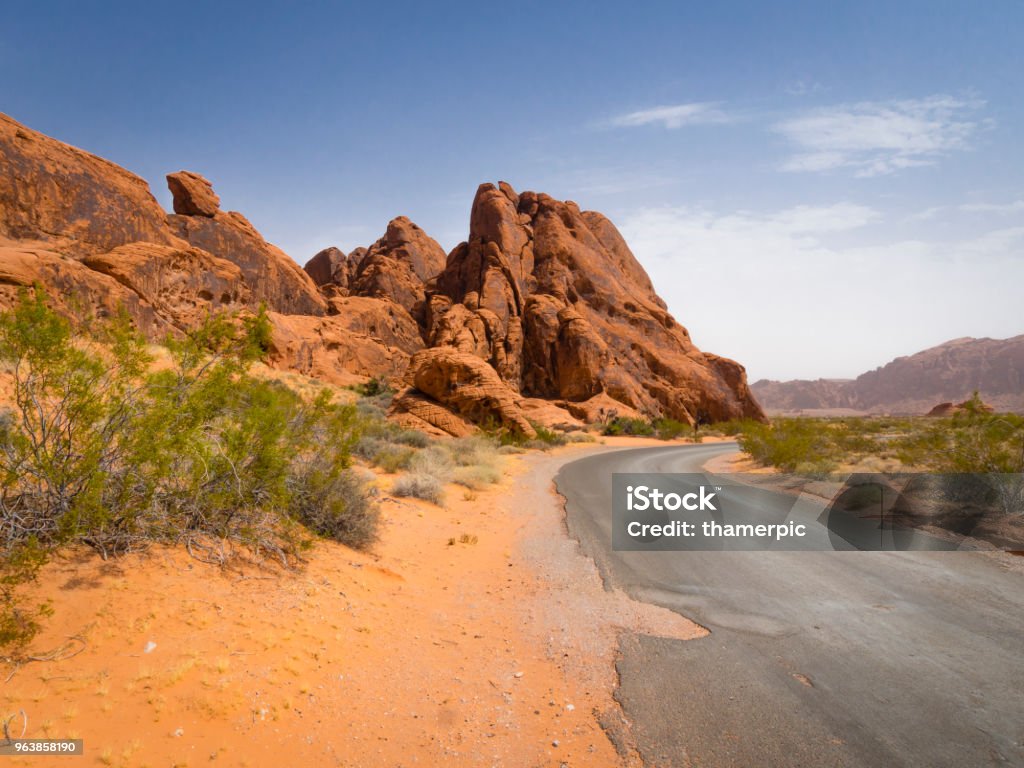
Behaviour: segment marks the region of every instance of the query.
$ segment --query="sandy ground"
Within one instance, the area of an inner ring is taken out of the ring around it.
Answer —
[[[226,570],[195,561],[180,550],[161,549],[105,563],[88,550],[68,554],[45,568],[33,596],[50,598],[56,613],[33,646],[39,655],[64,646],[64,659],[25,664],[0,686],[0,698],[13,735],[30,737],[83,738],[87,755],[81,764],[128,766],[269,765],[410,766],[414,765],[607,766],[637,763],[627,727],[614,700],[614,662],[621,630],[679,638],[701,637],[705,630],[675,614],[604,590],[595,568],[568,537],[550,478],[560,464],[599,446],[572,446],[551,454],[512,457],[503,484],[475,495],[451,485],[447,508],[384,496],[382,540],[371,555],[329,543],[320,544],[300,573],[260,569]],[[619,438],[607,445],[635,446],[665,442]],[[46,765],[47,758],[10,758],[10,765]]]

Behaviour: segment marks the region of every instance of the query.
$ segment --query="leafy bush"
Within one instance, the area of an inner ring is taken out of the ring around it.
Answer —
[[[776,420],[772,425],[750,422],[746,424],[745,430],[738,440],[740,447],[760,462],[778,467],[784,471],[805,474],[823,474],[835,469],[834,445],[826,428],[818,421],[810,419],[789,418]]]
[[[548,448],[560,446],[567,444],[567,440],[564,434],[547,428],[542,425],[534,423],[533,425],[537,437],[530,441],[532,443],[537,443]]]
[[[265,312],[247,318],[215,316],[182,338],[167,341],[173,365],[154,373],[144,341],[124,315],[97,328],[91,337],[76,336],[68,322],[47,307],[41,291],[23,293],[14,309],[0,316],[0,357],[13,377],[13,407],[0,416],[0,587],[4,603],[0,621],[0,641],[23,642],[32,637],[34,613],[15,605],[16,586],[31,578],[53,548],[76,542],[87,544],[106,557],[136,549],[151,541],[182,542],[197,556],[221,557],[233,542],[290,562],[310,543],[309,530],[357,547],[373,541],[377,514],[347,473],[358,432],[355,408],[334,405],[325,391],[309,402],[280,384],[251,376],[248,365],[263,353],[267,330]]]
[[[672,440],[689,434],[692,430],[689,424],[665,417],[658,419],[652,425],[655,433],[659,439],[666,440]]]
[[[644,436],[653,436],[655,433],[655,428],[652,423],[644,419],[615,416],[604,425],[603,434],[609,436],[625,435]]]
[[[391,395],[393,392],[385,377],[373,377],[367,382],[356,386],[355,390],[365,397],[374,397],[382,395]]]
[[[445,494],[443,484],[435,477],[419,473],[409,473],[397,478],[393,486],[392,491],[395,496],[416,498],[430,502],[440,506],[444,504]]]

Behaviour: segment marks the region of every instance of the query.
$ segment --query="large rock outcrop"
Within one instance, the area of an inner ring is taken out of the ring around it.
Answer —
[[[132,243],[102,254],[84,257],[83,264],[89,268],[110,277],[151,305],[164,324],[183,330],[196,326],[212,312],[240,310],[251,306],[250,291],[238,266],[199,249],[191,248],[176,248],[149,243]]]
[[[36,132],[0,113],[0,235],[13,240],[47,241],[54,250],[73,255],[106,251],[137,240],[173,246],[176,239],[166,223],[166,216],[144,180],[111,162]]]
[[[480,186],[472,207],[469,240],[453,249],[427,306],[427,341],[430,346],[450,346],[488,361],[512,390],[537,397],[584,403],[603,393],[627,409],[652,415],[665,415],[691,423],[764,416],[747,387],[743,367],[728,359],[702,353],[667,311],[645,272],[613,225],[599,213],[581,211],[575,204],[528,191],[519,195],[507,184]]]
[[[347,256],[337,248],[328,248],[319,252],[306,264],[305,269],[318,286],[344,296],[355,296],[387,299],[401,305],[419,325],[425,324],[427,283],[444,269],[447,257],[440,245],[407,217],[401,216],[390,221],[384,235],[367,249],[357,249]]]
[[[107,316],[124,308],[152,339],[185,331],[220,309],[247,313],[265,304],[273,327],[270,364],[344,385],[379,376],[408,385],[395,401],[393,418],[429,430],[461,435],[483,423],[532,436],[532,422],[569,428],[618,415],[666,415],[693,423],[744,416],[762,418],[738,363],[697,350],[685,329],[675,322],[614,226],[604,217],[542,194],[516,192],[506,184],[480,186],[471,209],[469,239],[449,253],[406,217],[393,218],[380,240],[346,254],[333,247],[320,251],[303,269],[280,249],[268,243],[241,213],[224,211],[210,181],[188,170],[167,175],[175,212],[166,215],[141,179],[110,162],[47,137],[0,115],[0,309],[28,285],[43,285],[56,306],[71,317]]]
[[[372,245],[360,259],[355,276],[350,280],[349,289],[351,294],[369,297],[386,297],[401,305],[422,325],[425,315],[425,284],[444,269],[447,257],[440,245],[406,217],[402,216],[392,220],[388,226],[385,235]]]

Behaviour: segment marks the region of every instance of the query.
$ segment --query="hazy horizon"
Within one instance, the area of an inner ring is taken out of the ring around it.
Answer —
[[[163,174],[186,168],[210,178],[226,209],[242,211],[262,233],[301,263],[329,244],[348,250],[377,240],[392,217],[406,214],[449,250],[466,236],[472,197],[479,183],[504,180],[603,212],[618,226],[672,312],[702,349],[735,358],[757,379],[851,378],[902,356],[963,336],[1005,338],[1024,333],[1019,295],[1024,276],[1024,157],[1018,138],[1024,120],[1019,83],[1024,57],[1018,44],[1024,5],[951,3],[938,19],[930,3],[869,3],[837,8],[802,2],[775,9],[748,2],[693,8],[658,3],[623,14],[612,4],[525,5],[509,10],[451,3],[437,10],[413,4],[378,6],[219,4],[189,17],[116,2],[100,8],[46,2],[0,12],[0,110],[32,128],[109,159],[146,178],[161,204],[171,208]]]

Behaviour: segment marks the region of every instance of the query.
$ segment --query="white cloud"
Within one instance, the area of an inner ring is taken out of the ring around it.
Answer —
[[[698,347],[735,358],[747,366],[752,378],[811,378],[856,375],[894,358],[964,335],[1006,337],[1024,332],[1017,287],[1024,281],[1024,227],[1003,227],[946,241],[931,240],[926,236],[885,240],[886,221],[872,208],[848,202],[822,206],[800,206],[772,212],[723,213],[686,207],[647,208],[620,218],[622,232],[672,312],[689,328]]]
[[[730,122],[731,118],[719,108],[718,102],[697,102],[684,104],[660,106],[624,114],[611,118],[607,123],[617,127],[636,127],[660,123],[666,129],[676,129],[684,126],[702,124],[717,124]]]
[[[772,129],[794,144],[795,153],[782,164],[782,170],[798,172],[816,172],[846,168],[863,177],[887,174],[905,168],[932,164],[950,152],[969,148],[971,137],[987,122],[972,117],[985,103],[981,101],[939,95],[928,98],[882,102],[864,102],[816,109],[775,124]]]
[[[960,211],[971,213],[990,213],[1003,215],[1007,215],[1015,213],[1024,213],[1024,200],[1017,200],[1012,202],[1003,204],[983,203],[978,203],[964,204],[958,207]]]

